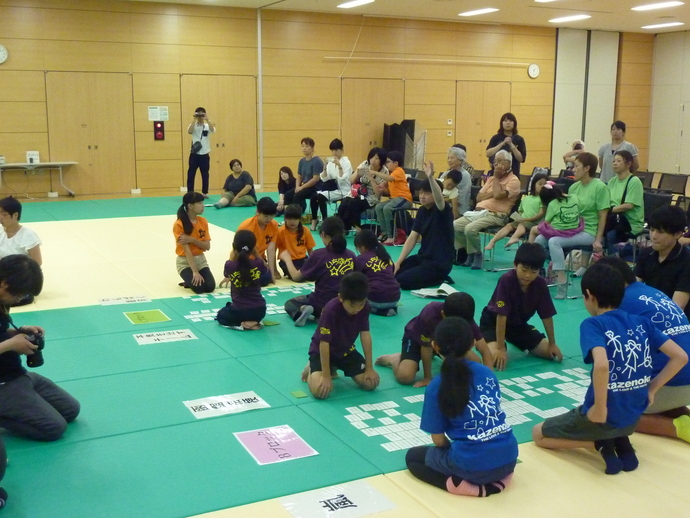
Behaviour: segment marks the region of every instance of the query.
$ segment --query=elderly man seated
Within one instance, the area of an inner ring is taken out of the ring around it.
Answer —
[[[510,152],[501,149],[494,157],[494,176],[490,177],[477,196],[476,211],[466,214],[454,221],[455,241],[455,247],[459,250],[466,249],[467,257],[464,266],[480,269],[482,268],[483,255],[480,244],[479,232],[487,228],[505,225],[512,208],[519,196],[521,187],[519,178],[512,171],[512,156]]]

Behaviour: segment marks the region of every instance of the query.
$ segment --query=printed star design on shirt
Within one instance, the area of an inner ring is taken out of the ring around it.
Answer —
[[[641,334],[645,334],[647,332],[643,329],[645,328],[641,325],[638,325],[636,329],[637,332]]]
[[[478,392],[482,392],[484,388],[483,385],[479,384],[481,385],[476,385],[476,389]]]
[[[486,384],[490,389],[494,389],[496,387],[495,380],[492,378],[487,378],[486,383]]]
[[[631,329],[628,330],[628,335],[631,336],[633,335],[634,331]]]

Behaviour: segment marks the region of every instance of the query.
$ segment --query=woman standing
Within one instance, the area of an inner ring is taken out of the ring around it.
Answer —
[[[609,254],[613,254],[618,243],[625,241],[629,238],[640,233],[644,225],[644,211],[643,186],[640,179],[632,175],[631,170],[634,161],[632,155],[628,151],[620,150],[615,153],[612,162],[612,168],[615,176],[608,181],[611,203],[611,213],[607,219],[606,238],[607,250]]]
[[[606,184],[614,175],[613,166],[613,158],[617,151],[622,150],[628,151],[634,159],[630,170],[634,173],[639,167],[638,150],[635,145],[625,140],[626,124],[621,121],[615,121],[611,126],[610,133],[611,131],[612,142],[601,146],[599,153],[599,161],[601,168],[600,180]]]
[[[512,164],[512,171],[518,177],[520,173],[520,164],[525,162],[527,153],[526,146],[524,139],[518,135],[518,126],[516,116],[509,112],[501,117],[498,133],[491,138],[486,150],[486,155],[489,159],[493,171],[493,158],[499,150],[505,150],[511,153],[513,157]]]
[[[223,187],[223,192],[219,201],[213,206],[218,209],[228,206],[242,207],[255,206],[257,202],[253,179],[250,173],[244,171],[240,159],[232,159],[229,164],[232,173],[227,178]]]
[[[343,222],[345,231],[350,231],[353,226],[357,232],[361,231],[361,213],[372,208],[379,202],[381,189],[385,188],[386,182],[382,179],[378,178],[373,174],[379,172],[388,174],[389,172],[385,165],[387,158],[387,151],[382,148],[374,147],[369,152],[367,160],[361,163],[352,174],[350,178],[353,189],[341,202],[337,215]]]

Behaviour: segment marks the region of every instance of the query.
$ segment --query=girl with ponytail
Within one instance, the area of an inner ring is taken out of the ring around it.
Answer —
[[[411,473],[421,480],[454,494],[485,497],[501,492],[510,481],[516,464],[518,452],[517,443],[500,405],[501,395],[497,378],[489,368],[479,363],[467,360],[466,355],[471,351],[474,341],[470,325],[461,317],[447,317],[440,322],[436,328],[432,345],[437,354],[444,358],[440,374],[431,381],[426,390],[420,428],[431,435],[434,446],[414,447],[407,452],[406,463]]]
[[[394,264],[385,248],[378,240],[375,234],[369,230],[363,230],[355,236],[354,244],[360,255],[355,258],[354,269],[365,274],[369,283],[369,293],[368,298],[371,309],[371,313],[382,316],[392,316],[397,315],[397,307],[400,297],[400,286],[394,274]]]
[[[225,263],[224,278],[219,287],[230,286],[232,302],[228,302],[218,313],[216,319],[220,324],[238,330],[254,330],[262,328],[261,321],[266,315],[266,303],[261,293],[260,277],[268,271],[268,267],[256,249],[256,237],[250,230],[238,230],[235,235],[229,260]]]
[[[286,250],[280,254],[280,258],[285,264],[293,280],[299,282],[306,280],[315,281],[314,292],[306,296],[301,296],[288,300],[285,305],[286,312],[291,316],[297,327],[304,326],[310,316],[318,317],[326,303],[338,296],[341,277],[354,269],[355,254],[347,249],[347,243],[344,236],[344,227],[342,221],[336,217],[328,217],[323,221],[319,233],[325,247],[314,251],[299,270],[294,265],[290,252]]]
[[[176,242],[177,270],[184,282],[179,285],[192,289],[196,294],[209,293],[214,291],[216,284],[205,257],[204,252],[210,250],[211,240],[209,233],[207,220],[201,216],[204,210],[204,196],[196,192],[187,192],[183,197],[182,203],[177,212],[177,219],[173,228],[173,232]]]

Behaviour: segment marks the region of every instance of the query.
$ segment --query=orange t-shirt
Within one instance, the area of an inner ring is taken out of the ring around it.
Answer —
[[[278,229],[278,223],[273,220],[267,224],[264,230],[261,229],[258,222],[258,216],[255,216],[242,222],[236,230],[249,230],[256,236],[256,250],[265,261],[266,259],[266,255],[265,253],[270,243],[275,242]]]
[[[283,250],[287,250],[293,260],[302,259],[307,256],[307,251],[315,248],[316,243],[311,233],[310,229],[303,226],[303,235],[301,240],[298,240],[296,231],[295,233],[290,232],[286,226],[282,226],[278,229],[276,241],[276,246],[278,250],[277,254],[278,257]]]
[[[412,197],[404,170],[400,166],[390,173],[394,180],[388,182],[390,197],[391,198],[401,197],[411,202],[412,201]]]
[[[198,215],[190,236],[201,241],[209,241],[211,240],[208,228],[208,223],[206,219]],[[184,231],[182,221],[177,219],[173,227],[173,232],[176,244],[176,254],[179,256],[185,256],[183,245],[178,243],[178,237],[184,234]],[[192,255],[196,256],[202,254],[204,251],[194,244],[190,243],[189,245]]]

